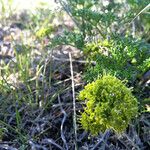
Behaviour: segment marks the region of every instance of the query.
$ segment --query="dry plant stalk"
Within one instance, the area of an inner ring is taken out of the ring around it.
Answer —
[[[76,115],[76,105],[75,94],[75,90],[74,86],[75,88],[74,82],[73,69],[72,62],[72,58],[71,53],[69,53],[70,65],[71,76],[72,84],[72,92],[73,96],[72,94],[73,98],[73,123],[74,127],[75,141],[74,140],[75,144],[75,150],[77,149],[77,130]]]

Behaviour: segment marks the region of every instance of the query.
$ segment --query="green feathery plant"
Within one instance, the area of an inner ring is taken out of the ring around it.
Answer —
[[[141,37],[142,35],[143,29],[142,29],[144,24],[144,33],[148,33],[149,31],[149,22],[145,22],[150,17],[148,13],[146,14],[142,14],[143,17],[137,18],[133,21],[133,18],[143,9],[150,3],[149,0],[145,2],[146,1],[139,1],[141,2],[127,0],[123,2],[120,2],[115,0],[111,1],[95,0],[58,0],[61,5],[64,11],[70,16],[74,23],[75,23],[76,27],[74,31],[70,31],[66,30],[62,36],[56,37],[52,40],[52,46],[60,45],[63,44],[72,45],[78,48],[83,49],[86,43],[93,41],[97,41],[97,39],[105,39],[112,35],[113,32],[125,35],[126,33],[130,33],[130,35],[137,36]]]
[[[149,60],[150,56],[150,50],[149,52],[150,45],[143,41],[134,39],[131,37],[127,37],[115,36],[108,40],[100,41],[96,43],[95,42],[91,43],[88,43],[84,49],[84,53],[90,61],[91,60],[96,61],[96,65],[94,66],[89,65],[87,71],[85,75],[85,79],[88,81],[92,81],[98,77],[100,75],[102,75],[104,70],[107,72],[111,73],[112,75],[116,74],[117,77],[121,79],[127,79],[130,83],[134,81],[141,76],[144,72],[148,70],[150,66]]]
[[[115,12],[119,10],[120,6],[120,5],[113,2],[106,6],[103,5],[102,1],[96,0],[69,0],[65,1],[63,0],[59,0],[59,2],[63,8],[72,19],[74,22],[76,26],[76,30],[75,30],[71,32],[65,31],[63,36],[60,37],[58,41],[57,38],[54,39],[55,43],[59,45],[62,41],[62,44],[70,44],[81,49],[82,49],[84,45],[87,41],[92,40],[97,36],[98,36],[101,38],[106,38],[107,36],[107,34],[110,30],[110,28],[114,21],[118,18],[116,13]],[[61,37],[61,41],[60,39]]]
[[[83,128],[84,129],[91,132],[93,135],[97,135],[99,132],[103,132],[107,129],[112,129],[118,133],[122,132],[126,129],[132,118],[136,117],[138,110],[138,103],[136,98],[132,95],[131,90],[132,89],[127,88],[124,83],[120,80],[113,76],[108,75],[104,75],[103,77],[85,86],[85,88],[80,92],[79,97],[80,100],[85,100],[85,105],[84,110],[81,115],[80,121]]]

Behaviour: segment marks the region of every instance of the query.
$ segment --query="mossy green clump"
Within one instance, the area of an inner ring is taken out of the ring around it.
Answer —
[[[84,89],[80,92],[79,97],[80,100],[86,100],[86,105],[84,108],[84,112],[82,112],[80,120],[83,128],[84,129],[91,132],[94,135],[98,134],[99,132],[103,132],[107,129],[113,129],[115,132],[120,133],[124,131],[127,127],[132,118],[133,118],[137,115],[138,109],[138,103],[136,98],[132,95],[131,90],[132,89],[127,88],[123,82],[115,77],[110,75],[105,75],[100,79],[98,79],[95,81],[86,85]]]
[[[104,71],[109,73],[112,75],[116,74],[115,75],[120,79],[127,79],[129,83],[131,83],[135,82],[138,77],[150,68],[150,45],[145,42],[141,40],[137,40],[132,37],[128,36],[124,37],[121,37],[117,35],[113,35],[110,40],[106,40],[102,41],[89,43],[85,46],[84,53],[87,57],[90,62],[91,60],[96,62],[96,65],[94,66],[90,64],[89,65],[85,74],[85,77],[86,81],[90,82],[97,78],[98,76],[103,74]]]

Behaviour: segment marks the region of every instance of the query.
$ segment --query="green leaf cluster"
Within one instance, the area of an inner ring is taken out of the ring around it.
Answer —
[[[46,37],[44,36],[49,36],[51,33],[55,31],[54,26],[50,25],[43,27],[41,27],[36,33],[36,37],[41,38]]]
[[[93,37],[97,34],[99,34],[103,37],[107,36],[105,35],[108,31],[107,27],[110,30],[112,24],[119,19],[117,11],[118,12],[119,12],[121,8],[121,6],[119,3],[113,2],[110,3],[106,6],[104,6],[102,1],[96,0],[67,0],[66,2],[62,0],[61,0],[61,4],[66,12],[71,16],[73,20],[78,28],[78,29],[82,35],[84,40],[86,41],[86,38],[89,37]]]
[[[52,42],[52,46],[64,44],[72,45],[81,49],[85,46],[85,44],[92,41],[96,41],[97,43],[97,39],[105,39],[110,36],[114,33],[120,33],[124,35],[129,34],[134,36],[135,37],[142,37],[144,33],[146,39],[149,40],[148,34],[149,32],[149,22],[146,21],[149,20],[149,14],[144,14],[140,15],[140,19],[136,19],[132,22],[133,18],[150,2],[145,2],[141,0],[139,1],[135,1],[127,0],[123,2],[115,0],[114,1],[92,0],[60,0],[59,2],[61,5],[63,9],[72,19],[76,26],[76,29],[73,31],[69,31],[69,34],[65,31],[63,36],[59,37],[59,39],[57,39],[58,37],[54,38]],[[145,33],[143,31],[144,28]]]
[[[137,99],[132,95],[131,90],[132,89],[127,88],[123,82],[115,77],[110,75],[105,75],[101,78],[95,81],[86,85],[84,89],[80,92],[79,97],[80,100],[86,100],[86,106],[85,106],[80,119],[83,129],[90,131],[93,135],[97,135],[99,132],[103,132],[107,129],[112,129],[118,133],[120,133],[124,131],[127,127],[132,118],[136,116],[137,115],[138,107]]]
[[[116,74],[117,77],[121,79],[126,79],[132,82],[136,80],[139,76],[147,70],[149,69],[150,65],[150,60],[149,62],[150,54],[150,45],[140,40],[136,40],[131,37],[127,37],[115,36],[108,40],[100,41],[96,43],[95,42],[87,44],[84,50],[84,54],[87,55],[88,59],[91,60],[96,61],[96,65],[94,66],[89,65],[88,69],[85,76],[86,76],[87,81],[92,81],[96,78],[103,73],[104,70],[109,73],[113,75]]]
[[[65,31],[63,35],[60,35],[53,38],[51,44],[52,42],[51,46],[54,47],[60,45],[69,45],[79,48],[83,48],[84,43],[82,34],[75,32],[73,32]]]

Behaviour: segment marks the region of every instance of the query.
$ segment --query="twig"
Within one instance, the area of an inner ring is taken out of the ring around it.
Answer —
[[[17,149],[10,146],[6,144],[0,144],[0,149],[15,150],[17,150]]]
[[[124,141],[119,138],[117,140],[127,149],[125,150],[130,150],[130,149]]]
[[[31,146],[31,150],[41,149],[46,150],[48,149],[46,148],[45,147],[38,144],[34,144],[30,139],[29,143]]]
[[[140,14],[144,12],[150,8],[150,3],[145,7],[132,19],[130,23],[132,23]]]
[[[55,142],[54,140],[50,139],[46,139],[42,140],[42,143],[45,143],[43,144],[48,143],[49,145],[49,143],[54,145],[61,150],[64,150],[61,146],[56,143]]]
[[[78,22],[77,23],[77,19],[76,21],[72,15],[70,7],[62,0],[59,0],[59,2],[62,7],[67,13],[71,19],[72,19],[75,24],[79,29],[80,31],[80,26]]]
[[[66,149],[66,150],[70,149],[68,147],[68,145],[65,138],[63,131],[63,129],[64,123],[67,117],[67,115],[63,108],[61,104],[60,97],[58,94],[58,99],[60,106],[61,111],[64,116],[63,115],[63,119],[61,125],[61,137],[65,145]]]
[[[138,150],[140,150],[139,146],[135,144],[133,140],[125,133],[122,135],[125,136],[132,146]]]
[[[90,61],[78,60],[72,59],[72,62],[81,63],[85,64],[90,63],[92,63],[94,66],[96,63],[96,61],[92,61],[88,62]],[[66,59],[58,58],[54,56],[51,57],[55,60],[66,62],[70,62],[70,59]]]
[[[105,141],[105,139],[106,137],[107,139],[110,134],[110,130],[106,130],[102,137],[98,142],[99,143],[95,143],[97,144],[90,150],[94,150],[97,149],[97,148],[101,143]]]
[[[58,104],[54,104],[50,107],[54,108],[62,106],[71,106],[72,105],[71,101],[70,103],[64,103]],[[84,102],[76,102],[76,104],[83,105],[86,103]]]
[[[75,144],[75,150],[77,150],[77,131],[76,116],[76,108],[75,93],[75,89],[74,80],[73,73],[72,58],[71,53],[69,53],[70,65],[71,76],[72,82],[72,89],[73,103],[73,123],[74,127],[75,141],[74,140]]]

